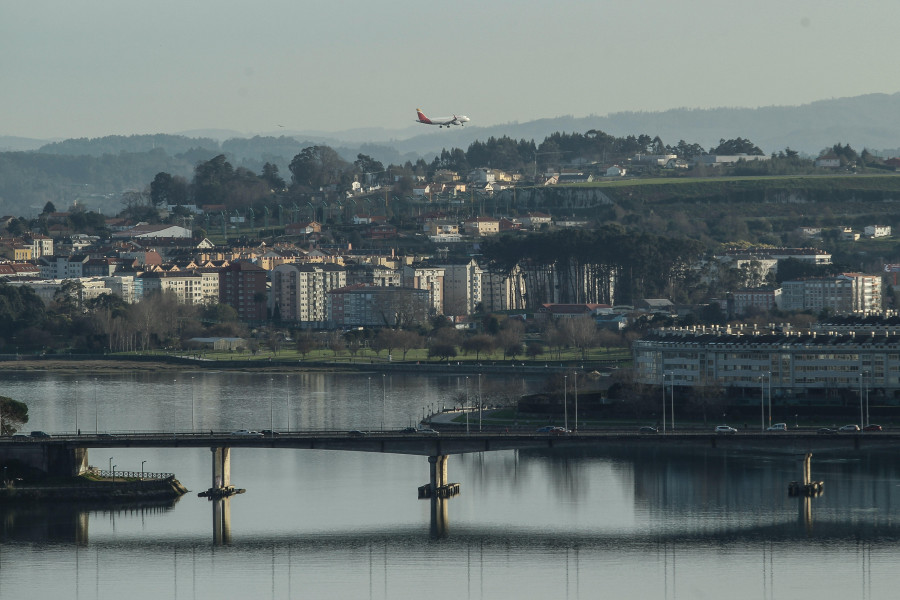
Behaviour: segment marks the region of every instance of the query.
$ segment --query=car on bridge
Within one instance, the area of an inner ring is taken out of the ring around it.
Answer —
[[[819,428],[816,433],[818,434],[825,435],[837,434],[839,432],[836,430],[831,428],[823,427],[824,428]]]
[[[350,430],[352,431],[348,431],[348,435],[354,437],[361,437],[368,436],[368,433],[360,430]]]
[[[32,431],[30,434],[31,437],[36,438],[47,438],[52,437],[47,433],[43,431],[37,430],[39,431]]]
[[[863,431],[868,432],[879,432],[883,431],[883,429],[881,425],[871,424],[869,424],[864,427],[863,426]]]
[[[767,431],[787,431],[787,427],[786,423],[775,423],[767,428]]]
[[[848,424],[840,427],[838,431],[842,433],[846,433],[859,432],[861,427],[855,424]]]
[[[659,432],[659,431],[656,427],[648,426],[643,426],[639,428],[639,433],[644,434],[655,434]]]
[[[258,431],[252,430],[241,429],[239,430],[232,431],[230,435],[237,436],[257,437],[261,437],[264,435]]]
[[[546,425],[548,426],[543,426],[537,429],[536,430],[537,433],[548,433],[552,431],[555,427],[556,426]]]
[[[715,427],[715,433],[720,434],[736,434],[738,430],[734,428],[727,425],[720,425]]]

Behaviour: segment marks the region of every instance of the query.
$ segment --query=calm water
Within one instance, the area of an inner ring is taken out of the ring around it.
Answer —
[[[786,485],[800,473],[797,458],[740,456],[708,451],[688,455],[644,448],[613,453],[502,452],[450,457],[449,478],[462,484],[462,494],[446,502],[445,512],[416,497],[416,488],[428,480],[426,458],[319,451],[234,450],[231,481],[248,492],[229,501],[230,544],[215,543],[212,504],[195,493],[210,486],[209,450],[91,450],[90,463],[130,470],[171,471],[193,492],[171,506],[121,510],[21,507],[0,513],[0,598],[414,598],[804,598],[895,598],[900,585],[900,476],[895,455],[815,456],[813,476],[826,482],[826,495],[808,502],[786,497]],[[83,376],[3,373],[0,393],[29,403],[31,421],[26,428],[59,431],[190,429],[192,416],[197,429],[290,427],[295,428],[357,429],[407,426],[433,407],[456,404],[467,388],[474,397],[478,378],[384,377],[349,374],[269,375],[168,373]],[[536,388],[541,381],[482,379],[485,400]]]

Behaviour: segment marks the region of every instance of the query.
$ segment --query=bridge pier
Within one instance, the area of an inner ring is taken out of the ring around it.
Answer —
[[[448,455],[439,455],[437,456],[429,456],[428,459],[430,467],[430,485],[432,494],[447,484],[447,465]]]
[[[231,484],[230,477],[230,459],[231,447],[212,447],[212,487],[205,491],[198,494],[199,496],[214,499],[225,498],[237,494],[245,492],[245,489],[237,489]]]
[[[230,457],[231,447],[211,447],[212,457],[212,485],[211,489],[216,490],[226,488],[230,486]]]
[[[449,483],[447,477],[447,465],[448,455],[437,455],[428,457],[430,468],[430,480],[428,484],[419,487],[418,493],[420,499],[431,498],[448,498],[459,494],[459,483]]]

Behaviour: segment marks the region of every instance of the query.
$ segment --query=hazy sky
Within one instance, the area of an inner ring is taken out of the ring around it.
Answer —
[[[822,99],[899,91],[896,60],[900,53],[900,0],[873,0],[858,4],[841,0],[605,0],[481,0],[431,1],[389,0],[215,0],[0,0],[0,134],[39,138],[94,137],[113,134],[170,133],[206,128],[233,129],[247,134],[304,129],[335,131],[359,127],[403,128],[412,124],[417,106],[432,115],[467,114],[476,126],[545,118],[686,107],[796,105]]]

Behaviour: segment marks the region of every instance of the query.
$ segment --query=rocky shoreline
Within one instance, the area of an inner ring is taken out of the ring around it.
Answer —
[[[174,500],[189,492],[174,476],[165,479],[115,482],[106,480],[86,482],[77,478],[70,483],[53,482],[48,484],[36,483],[19,483],[0,488],[0,503],[63,502],[107,502],[119,504],[127,502],[153,502]]]

